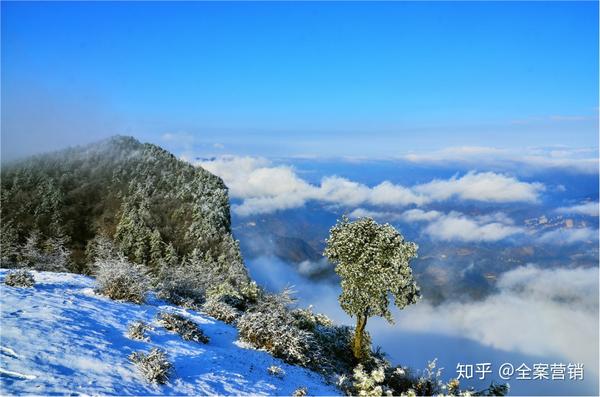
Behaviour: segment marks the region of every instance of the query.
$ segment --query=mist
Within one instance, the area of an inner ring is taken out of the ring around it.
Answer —
[[[585,363],[585,381],[556,381],[509,380],[512,395],[535,394],[555,395],[582,394],[594,395],[598,387],[598,268],[587,268],[547,270],[527,264],[499,276],[498,290],[481,300],[449,302],[436,306],[430,304],[426,299],[401,311],[397,309],[392,310],[396,323],[392,325],[380,318],[370,319],[367,328],[372,336],[374,346],[381,346],[392,363],[404,365],[417,369],[424,369],[428,361],[437,358],[445,380],[456,377],[456,365],[489,362],[496,371],[483,381],[471,379],[465,385],[483,389],[488,386],[490,381],[503,382],[498,376],[497,369],[505,361],[517,366],[525,362],[530,368],[533,363]],[[340,289],[336,282],[311,280],[298,273],[297,266],[271,256],[263,256],[247,261],[252,278],[270,291],[277,292],[291,286],[300,306],[312,305],[316,311],[326,314],[338,323],[354,325],[354,321],[340,309],[337,299]]]

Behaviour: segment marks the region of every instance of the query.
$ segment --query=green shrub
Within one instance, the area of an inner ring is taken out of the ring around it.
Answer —
[[[115,259],[101,260],[94,263],[93,267],[96,279],[98,285],[97,292],[110,298],[116,300],[122,300],[140,304],[145,302],[145,296],[149,289],[149,280],[146,270],[144,266],[131,263],[123,258]]]
[[[237,322],[240,338],[258,348],[263,348],[275,356],[291,364],[297,364],[313,368],[317,366],[321,356],[312,333],[297,327],[295,319],[286,306],[292,302],[289,291],[277,295],[267,295],[245,313]]]
[[[230,324],[234,323],[241,315],[241,312],[234,307],[223,301],[217,300],[211,298],[206,301],[202,306],[201,311],[210,316],[216,319],[224,322]]]
[[[191,273],[187,266],[162,266],[156,279],[156,288],[158,297],[176,305],[192,307],[202,302],[204,299],[205,292],[202,286],[200,286]]]
[[[142,321],[134,321],[129,325],[128,330],[127,336],[132,339],[136,340],[145,341],[149,341],[149,337],[146,335],[146,331],[151,330],[150,326],[146,323]]]
[[[196,323],[180,315],[166,312],[161,312],[158,316],[159,323],[167,330],[178,333],[184,340],[197,342],[204,344],[208,343],[209,339],[198,326]]]
[[[153,348],[149,353],[139,352],[135,352],[130,355],[129,358],[138,368],[143,375],[149,382],[163,384],[168,381],[173,365],[168,360],[165,354],[161,349]]]
[[[9,286],[16,287],[32,287],[35,285],[35,281],[34,277],[32,273],[24,269],[19,269],[17,270],[12,270],[7,273],[4,279],[4,283]]]

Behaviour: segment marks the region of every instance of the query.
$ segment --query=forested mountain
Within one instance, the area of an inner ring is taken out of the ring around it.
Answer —
[[[26,267],[87,273],[89,263],[110,251],[117,251],[133,262],[146,265],[155,274],[165,267],[186,263],[201,266],[202,272],[213,274],[212,283],[227,281],[235,285],[249,281],[238,247],[230,232],[230,213],[227,188],[220,178],[203,169],[179,160],[166,151],[152,144],[144,144],[130,137],[117,136],[97,143],[36,156],[3,165],[1,174],[2,256],[2,267]]]

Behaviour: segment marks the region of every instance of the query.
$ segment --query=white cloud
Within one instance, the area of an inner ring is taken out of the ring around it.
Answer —
[[[233,211],[240,216],[247,216],[251,215],[272,213],[277,211],[302,207],[306,203],[306,199],[298,195],[286,193],[281,195],[265,197],[247,198],[241,204],[233,206]]]
[[[540,183],[532,183],[522,182],[513,177],[501,174],[490,172],[477,173],[472,171],[460,178],[454,177],[448,180],[434,180],[428,183],[416,186],[414,190],[435,200],[445,200],[455,196],[461,199],[496,202],[512,202],[517,201],[530,202],[534,202],[538,200],[539,193],[544,190],[544,185]]]
[[[365,205],[393,207],[402,207],[412,205],[421,206],[434,201],[443,201],[454,197],[465,200],[500,202],[516,201],[535,202],[539,194],[544,188],[543,184],[522,182],[510,176],[488,172],[482,173],[470,172],[461,177],[454,177],[448,180],[435,180],[430,183],[409,187],[385,181],[373,187],[338,176],[324,176],[318,185],[309,183],[300,177],[292,167],[281,165],[275,165],[263,158],[230,156],[222,156],[212,160],[199,161],[196,164],[223,178],[230,190],[231,196],[243,200],[241,204],[234,206],[233,210],[242,215],[273,212],[278,210],[301,207],[308,201],[312,200],[350,207]]]
[[[398,214],[389,212],[375,211],[370,210],[362,208],[355,208],[350,214],[348,214],[349,218],[356,219],[356,218],[369,217],[376,219],[385,219],[394,220],[398,218]]]
[[[410,189],[402,186],[393,184],[387,180],[372,189],[369,203],[376,205],[399,205],[397,204],[406,205],[412,204],[421,205],[426,204],[431,201],[431,198],[425,195],[417,193]]]
[[[561,207],[556,210],[557,212],[567,214],[579,214],[586,215],[594,217],[599,217],[599,202],[587,202],[569,207]]]
[[[579,242],[598,241],[598,230],[590,228],[559,228],[542,234],[538,239],[538,242],[543,243],[565,245],[574,244]]]
[[[350,206],[356,206],[369,201],[372,192],[368,186],[343,178],[335,176],[329,176],[322,179],[320,188],[318,188],[317,193],[314,198],[327,202],[337,203]]]
[[[407,330],[439,333],[464,337],[495,348],[535,355],[557,355],[573,362],[580,362],[597,373],[598,353],[598,268],[542,269],[533,265],[526,265],[504,273],[498,279],[497,286],[499,291],[483,300],[463,303],[447,303],[437,306],[422,302],[397,313],[399,327]]]
[[[497,214],[493,216],[488,215],[475,217],[469,217],[458,212],[452,212],[438,217],[424,228],[424,232],[434,239],[447,241],[480,242],[490,242],[497,241],[518,233],[523,233],[524,229],[512,225],[512,221],[503,214]]]
[[[441,212],[433,210],[428,211],[424,211],[420,209],[411,209],[401,214],[401,219],[408,222],[431,221],[436,219],[443,215]]]
[[[412,222],[429,221],[434,219],[443,214],[442,213],[434,210],[430,211],[424,211],[420,209],[412,209],[401,213],[386,211],[376,211],[359,207],[350,212],[349,217],[355,219],[355,218],[368,217],[388,222],[401,220],[407,222]]]
[[[270,162],[263,158],[244,156],[224,156],[211,160],[201,161],[196,164],[224,179],[229,189],[232,197],[246,199],[253,198],[270,198],[278,196],[295,194],[304,199],[314,187],[298,177],[292,168],[284,166],[272,166]]]
[[[581,149],[567,148],[535,148],[513,149],[503,149],[491,147],[467,146],[446,148],[441,150],[425,153],[413,153],[400,157],[406,160],[418,163],[428,163],[448,165],[450,163],[479,167],[501,167],[505,169],[509,167],[517,169],[527,168],[536,169],[560,169],[565,171],[594,174],[599,172],[598,149],[586,148]]]

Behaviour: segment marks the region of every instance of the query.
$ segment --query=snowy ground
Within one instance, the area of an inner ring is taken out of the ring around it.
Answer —
[[[1,315],[0,348],[0,395],[30,394],[41,395],[107,395],[237,395],[242,394],[291,395],[297,387],[306,386],[310,395],[338,395],[339,391],[325,383],[319,375],[299,367],[288,365],[264,352],[244,347],[237,339],[237,330],[233,327],[193,311],[178,308],[154,299],[144,305],[116,302],[93,293],[94,280],[85,276],[61,273],[34,272],[36,283],[35,288],[16,288],[0,284]],[[149,351],[153,346],[164,349],[174,366],[174,374],[168,384],[158,386],[147,383],[127,357],[133,351]],[[207,345],[184,341],[176,334],[170,333],[155,322],[158,310],[171,310],[184,315],[198,323],[210,340]],[[134,341],[126,337],[128,324],[135,320],[144,320],[155,328],[149,332],[150,342]],[[279,365],[286,373],[282,379],[267,374],[269,365]],[[4,278],[7,270],[0,270],[0,279]]]

